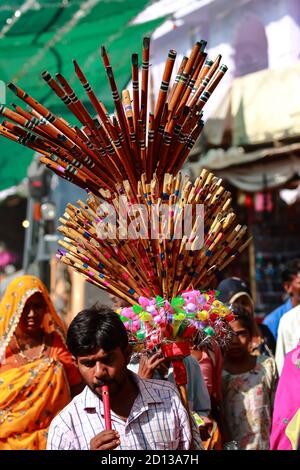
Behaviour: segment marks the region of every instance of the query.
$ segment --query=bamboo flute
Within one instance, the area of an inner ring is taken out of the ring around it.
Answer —
[[[104,46],[102,46],[101,49],[102,53],[102,57],[106,72],[109,82],[114,103],[117,115],[121,129],[125,139],[124,146],[126,149],[127,153],[130,153],[130,144],[129,133],[126,119],[123,107],[120,99],[120,95],[117,87],[112,68],[110,65],[106,65],[108,58]]]
[[[8,84],[9,89],[15,93],[18,97],[24,101],[38,112],[43,116],[45,120],[44,125],[46,122],[50,122],[53,125],[47,129],[51,129],[54,127],[59,131],[65,136],[65,143],[67,143],[69,139],[76,146],[88,154],[91,158],[95,158],[95,154],[86,146],[72,129],[65,124],[61,119],[54,115],[50,112],[43,106],[35,100],[28,94],[24,92],[21,88],[11,83]]]
[[[147,179],[150,180],[153,174],[154,169],[153,166],[153,160],[154,140],[155,133],[154,126],[154,116],[151,112],[149,115],[148,136],[148,143],[146,155],[146,169]]]
[[[139,177],[141,172],[140,167],[140,156],[139,152],[138,143],[134,127],[133,112],[131,103],[130,94],[128,90],[123,90],[122,93],[123,103],[128,124],[129,131],[130,135],[130,144],[131,154],[132,166],[137,169],[135,172]]]
[[[180,79],[181,76],[185,66],[188,60],[188,57],[185,56],[183,57],[177,72],[176,77],[169,93],[167,99],[168,104],[171,100],[173,96]]]
[[[138,139],[138,131],[139,109],[139,80],[138,59],[138,55],[136,54],[132,54],[132,78],[133,100],[133,106],[134,124],[134,128],[136,136],[136,139]]]
[[[141,106],[139,118],[141,119],[142,123],[142,131],[143,133],[141,137],[139,134],[139,139],[142,139],[145,143],[146,139],[147,113],[148,101],[148,93],[149,71],[149,67],[150,45],[150,38],[145,36],[143,40],[142,59],[142,67],[141,90],[141,101],[140,99]]]
[[[97,98],[91,86],[82,70],[78,64],[76,60],[73,60],[74,69],[76,74],[84,89],[95,111],[98,115],[102,122],[104,130],[106,134],[106,139],[102,137],[106,143],[109,142],[109,138],[111,135],[112,140],[116,140],[117,136],[112,125],[107,112],[102,104]]]
[[[56,77],[64,89],[74,108],[76,109],[79,116],[79,119],[82,124],[88,127],[91,133],[91,141],[97,146],[95,147],[101,146],[101,141],[99,138],[98,131],[94,121],[83,104],[78,97],[63,75],[57,72]]]
[[[197,79],[196,84],[197,85],[198,83],[198,87],[196,91],[192,97],[191,101],[188,103],[190,107],[193,107],[196,103],[214,75],[216,71],[220,64],[221,59],[221,55],[218,55],[214,61],[208,59],[205,63],[203,68],[200,73],[199,78],[199,82]]]
[[[167,97],[169,86],[170,80],[172,73],[176,57],[176,51],[171,49],[168,54],[168,56],[166,61],[162,79],[159,93],[156,104],[154,115],[154,129],[157,130],[159,126],[163,110]]]
[[[47,70],[42,73],[42,77],[49,86],[54,92],[68,108],[76,117],[80,122],[84,121],[82,115],[74,104],[71,100],[67,93],[63,90],[50,74]]]
[[[176,109],[179,104],[186,87],[193,65],[200,50],[202,46],[200,42],[196,42],[192,49],[190,56],[187,61],[173,95],[168,105],[169,116],[168,117],[168,121],[172,120],[172,116]]]

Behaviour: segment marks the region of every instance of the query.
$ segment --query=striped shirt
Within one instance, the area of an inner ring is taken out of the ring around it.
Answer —
[[[124,450],[171,450],[175,449],[184,450],[189,450],[192,436],[187,412],[181,402],[176,386],[168,382],[160,380],[148,380],[142,379],[135,374],[130,372],[138,387],[139,391],[126,422],[111,411],[112,428],[119,433],[121,444],[117,449]],[[52,421],[49,430],[47,446],[47,450],[90,450],[90,440],[105,429],[103,402],[86,386],[83,391],[72,400]],[[193,421],[193,448],[198,449],[203,449],[198,430]]]

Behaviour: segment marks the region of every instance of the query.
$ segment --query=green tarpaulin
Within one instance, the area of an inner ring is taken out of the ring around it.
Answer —
[[[105,44],[111,61],[120,92],[130,79],[131,71],[131,54],[136,51],[141,59],[142,36],[148,35],[161,23],[162,19],[137,25],[130,25],[131,20],[148,4],[149,0],[29,0],[4,1],[0,5],[0,80],[6,82],[13,81],[54,112],[75,124],[67,109],[41,78],[41,72],[47,70],[53,75],[58,72],[63,73],[89,110],[89,102],[74,73],[72,59],[75,58],[85,73],[98,97],[103,101],[108,110],[112,111],[112,100],[102,62],[100,52],[100,46]],[[4,139],[0,136],[0,191],[17,184],[26,176],[26,169],[32,158],[32,151]],[[6,104],[13,102],[22,103],[8,90],[6,96]]]

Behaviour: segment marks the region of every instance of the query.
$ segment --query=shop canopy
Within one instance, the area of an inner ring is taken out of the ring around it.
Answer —
[[[242,77],[234,80],[224,88],[222,97],[211,112],[204,128],[205,141],[211,146],[218,147],[209,149],[196,163],[192,164],[192,169],[195,175],[203,167],[210,169],[233,185],[245,191],[255,192],[283,186],[293,178],[300,178],[300,61],[289,66],[277,69],[269,69]],[[231,138],[231,147],[227,147]]]
[[[291,65],[276,69],[268,69],[239,78],[233,80],[229,88],[225,90],[224,94],[216,109],[212,112],[205,126],[204,130],[207,141],[211,144],[221,146],[226,133],[231,132],[232,146],[243,146],[267,144],[276,141],[281,141],[299,136],[300,141],[300,61]]]
[[[228,168],[212,168],[205,162],[201,160],[195,163],[190,164],[190,170],[192,173],[193,177],[197,177],[203,167],[211,169],[217,176],[229,182],[234,186],[244,191],[249,192],[265,191],[266,189],[270,189],[283,187],[293,179],[299,180],[300,176],[300,144],[291,144],[288,146],[289,152],[284,153],[274,151],[273,159],[263,158],[257,161],[247,162],[247,164],[232,166]]]
[[[104,103],[108,110],[112,112],[112,100],[100,54],[100,45],[106,45],[120,92],[128,82],[131,74],[131,53],[138,52],[141,61],[142,36],[148,35],[164,20],[161,18],[139,24],[132,24],[132,20],[147,6],[149,0],[8,0],[3,0],[0,4],[0,95],[2,103],[18,102],[17,98],[8,90],[5,95],[2,84],[13,81],[52,111],[73,123],[67,109],[41,78],[41,72],[47,70],[53,75],[58,72],[62,73],[78,93],[85,105],[90,109],[86,96],[75,77],[72,61],[74,57],[84,71],[94,90]],[[28,166],[32,158],[32,151],[0,138],[0,190],[16,185],[24,178]]]

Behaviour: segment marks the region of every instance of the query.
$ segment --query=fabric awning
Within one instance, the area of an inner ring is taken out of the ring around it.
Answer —
[[[58,72],[62,73],[70,82],[89,110],[90,105],[84,92],[75,77],[72,59],[75,58],[84,71],[94,90],[104,103],[108,110],[112,111],[112,100],[100,53],[100,47],[103,43],[107,48],[120,92],[128,82],[131,74],[131,54],[137,51],[141,63],[142,37],[150,34],[165,18],[133,25],[132,22],[138,13],[144,10],[150,0],[58,0],[54,1],[44,0],[17,0],[13,2],[3,1],[0,8],[0,80],[4,82],[13,81],[50,109],[54,113],[69,120],[69,111],[55,96],[40,76],[42,71],[47,70],[53,75]],[[32,158],[32,151],[0,138],[0,190],[16,185],[25,177],[27,168]],[[17,102],[15,95],[8,91],[5,103]]]
[[[189,165],[195,179],[203,168],[211,169],[215,175],[227,181],[234,186],[247,192],[258,192],[267,189],[282,187],[288,182],[294,178],[300,178],[300,147],[298,144],[298,149],[291,150],[285,154],[279,154],[276,159],[271,159],[265,158],[258,160],[249,160],[247,164],[228,167],[215,166],[213,169],[206,162],[201,159],[197,162]]]
[[[204,134],[208,142],[213,145],[222,145],[222,141],[226,132],[230,131],[232,138],[232,146],[242,146],[262,144],[278,140],[283,140],[291,137],[300,136],[300,61],[289,66],[277,69],[268,69],[241,77],[233,80],[230,87],[226,89],[218,104],[208,118],[204,128]]]
[[[232,147],[227,150],[223,150],[222,148],[214,149],[209,150],[205,155],[201,157],[201,164],[205,167],[212,170],[223,169],[238,166],[249,166],[252,162],[265,159],[265,164],[268,159],[276,160],[282,157],[286,157],[290,155],[294,155],[300,157],[300,143],[295,143],[293,144],[284,145],[276,147],[271,147],[246,153],[242,147]]]

